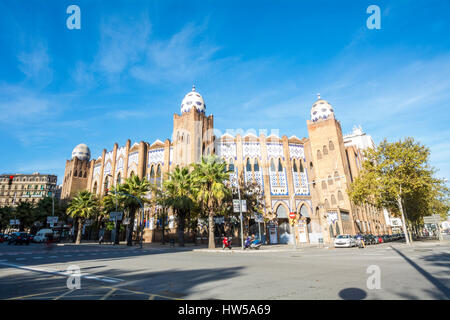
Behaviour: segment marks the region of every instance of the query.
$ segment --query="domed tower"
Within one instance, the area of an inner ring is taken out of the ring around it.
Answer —
[[[192,90],[186,94],[181,104],[181,115],[174,114],[174,122],[172,139],[173,155],[173,165],[185,166],[199,161],[202,156],[213,154],[214,152],[213,115],[206,116],[206,106],[203,98],[201,94],[197,92],[194,85]]]
[[[309,139],[308,139],[310,154],[313,184],[311,195],[314,206],[314,210],[320,211],[322,216],[326,218],[326,225],[323,231],[324,238],[330,239],[341,233],[350,233],[354,234],[354,227],[350,213],[352,209],[346,190],[351,182],[349,166],[340,123],[335,117],[334,110],[331,104],[318,95],[318,99],[313,104],[311,108],[311,120],[307,120],[307,124]]]
[[[61,200],[66,200],[70,199],[73,195],[79,191],[87,189],[87,184],[90,173],[90,160],[91,154],[90,150],[86,144],[79,144],[73,149],[72,154],[72,158],[66,161],[65,171],[62,189],[61,194]]]

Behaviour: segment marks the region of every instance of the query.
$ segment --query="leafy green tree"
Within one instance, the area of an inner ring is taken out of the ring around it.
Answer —
[[[129,220],[130,218],[129,231],[127,237],[127,245],[132,247],[132,242],[134,226],[134,222],[136,213],[141,208],[139,202],[139,201],[143,204],[148,201],[147,196],[151,189],[149,181],[145,177],[141,179],[136,175],[132,175],[132,176],[126,179],[125,182],[117,187],[117,192],[120,192],[119,197],[124,207],[128,212]],[[134,196],[132,197],[126,195],[128,195]],[[144,232],[141,229],[140,232]]]
[[[80,191],[70,202],[67,211],[72,217],[78,218],[78,230],[76,240],[76,244],[80,244],[81,241],[82,229],[86,219],[88,219],[96,215],[100,210],[100,206],[99,201],[94,194],[88,191]]]
[[[194,207],[193,180],[188,167],[184,167],[182,168],[176,167],[172,172],[168,173],[168,180],[165,180],[164,184],[164,188],[166,192],[166,199],[167,203],[173,210],[177,218],[177,225],[179,242],[179,246],[184,246],[184,236],[186,219],[189,218],[191,211]]]
[[[6,206],[4,207],[0,207],[0,231],[3,232],[4,232],[8,225],[9,225],[10,219],[14,218],[13,213],[14,208],[10,206]]]
[[[101,209],[103,217],[107,217],[110,212],[125,212],[124,203],[121,199],[124,199],[120,195],[116,193],[117,187],[113,187],[105,197],[103,197],[101,204],[102,205]],[[123,226],[121,223],[121,220],[118,220],[116,224],[114,242],[115,244],[119,244],[119,232],[122,230]],[[112,230],[111,225],[114,226],[114,222],[110,222],[108,225],[108,230]]]
[[[33,204],[29,202],[24,202],[20,201],[14,209],[14,213],[17,220],[18,219],[20,223],[19,226],[19,231],[23,231],[31,227],[35,221],[35,208]]]
[[[226,164],[215,156],[203,157],[200,163],[193,164],[194,169],[192,173],[193,179],[194,192],[196,196],[196,200],[205,208],[208,215],[209,237],[208,248],[215,248],[214,235],[214,216],[218,209],[222,204],[228,193],[230,193],[230,189],[226,187],[226,182],[229,178],[229,173],[226,169]]]
[[[355,179],[348,191],[350,198],[355,205],[371,204],[379,208],[387,208],[391,213],[402,217],[405,236],[408,234],[406,227],[407,220],[409,226],[419,223],[423,217],[434,213],[444,214],[448,210],[448,190],[442,181],[434,177],[435,170],[429,165],[430,150],[410,137],[390,144],[386,139],[374,149],[368,149],[365,154],[366,159],[363,164],[363,169],[359,177]],[[407,243],[411,242],[407,235]]]

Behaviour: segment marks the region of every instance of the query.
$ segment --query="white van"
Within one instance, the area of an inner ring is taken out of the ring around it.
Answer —
[[[42,229],[37,232],[35,238],[34,236],[34,241],[37,242],[45,242],[47,239],[47,235],[49,234],[53,234],[53,230],[51,229]]]

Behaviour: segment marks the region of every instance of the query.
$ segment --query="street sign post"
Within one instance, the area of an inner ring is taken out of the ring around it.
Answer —
[[[295,219],[296,217],[296,216],[295,212],[290,212],[289,216],[291,220],[292,219]]]

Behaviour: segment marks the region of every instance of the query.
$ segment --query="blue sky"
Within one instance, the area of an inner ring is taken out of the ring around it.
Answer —
[[[317,93],[332,104],[345,133],[349,133],[354,125],[359,125],[379,143],[385,137],[392,141],[409,135],[430,147],[432,163],[439,170],[438,176],[448,178],[450,174],[450,25],[450,1],[309,1],[305,0],[175,1],[124,0],[120,1],[70,0],[0,0],[0,109],[1,173],[29,173],[37,171],[57,174],[60,184],[66,161],[77,144],[86,143],[96,159],[105,147],[110,150],[115,142],[124,145],[127,139],[136,142],[170,139],[173,113],[179,113],[181,100],[194,84],[205,99],[208,114],[214,114],[215,127],[224,133],[228,129],[279,130],[280,135],[307,137],[306,121]],[[381,9],[381,30],[370,30],[366,27],[367,7],[376,3]],[[67,30],[67,6],[75,4],[81,8],[81,30]]]

